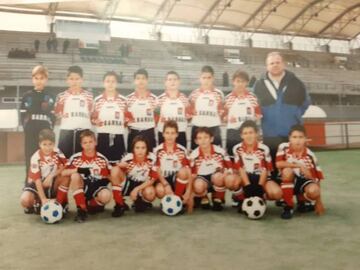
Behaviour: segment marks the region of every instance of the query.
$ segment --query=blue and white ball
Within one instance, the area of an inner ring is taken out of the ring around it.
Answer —
[[[57,222],[61,220],[63,215],[63,209],[61,205],[57,201],[53,200],[49,200],[46,204],[42,205],[40,214],[43,221],[48,224],[52,224]]]
[[[266,208],[266,204],[264,200],[262,198],[254,196],[254,197],[247,198],[243,201],[242,208],[243,213],[250,219],[260,219],[265,214]]]
[[[176,215],[182,210],[183,206],[181,198],[175,195],[167,195],[163,197],[161,201],[161,208],[163,212],[164,213],[169,216],[174,216]]]

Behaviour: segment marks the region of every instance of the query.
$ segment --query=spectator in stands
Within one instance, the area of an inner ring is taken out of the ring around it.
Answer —
[[[290,130],[293,125],[302,123],[302,116],[310,105],[311,101],[304,84],[295,74],[285,69],[285,63],[282,55],[278,52],[272,52],[267,55],[266,62],[266,66],[267,72],[255,83],[254,90],[260,104],[263,115],[262,121],[263,137],[264,144],[269,146],[273,162],[275,162],[278,145],[287,141]],[[275,181],[278,174],[275,169],[272,176]]]
[[[70,41],[67,39],[65,39],[63,43],[63,54],[67,54],[66,53],[70,44]]]
[[[37,38],[34,42],[34,46],[36,53],[39,52],[40,42]]]
[[[226,72],[224,72],[222,76],[223,78],[223,85],[224,87],[228,87],[229,85],[229,74]]]
[[[52,47],[54,52],[57,52],[58,44],[57,38],[55,37],[53,37],[52,42]]]
[[[50,37],[49,37],[46,43],[48,53],[49,51],[50,53],[52,45],[52,41]]]

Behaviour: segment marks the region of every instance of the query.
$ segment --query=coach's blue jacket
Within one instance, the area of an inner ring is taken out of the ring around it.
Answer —
[[[278,89],[276,87],[269,78],[267,74],[263,75],[262,78],[257,81],[254,87],[254,92],[258,99],[263,113],[262,123],[263,135],[265,137],[287,137],[290,130],[293,125],[302,123],[302,116],[305,112],[311,103],[310,97],[307,92],[305,86],[302,81],[296,77],[294,73],[286,71]]]

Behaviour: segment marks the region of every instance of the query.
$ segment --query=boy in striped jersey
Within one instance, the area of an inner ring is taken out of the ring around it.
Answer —
[[[294,205],[293,198],[294,194],[298,196],[298,211],[303,212],[306,207],[305,202],[310,201],[315,202],[315,212],[319,215],[323,214],[325,211],[321,198],[320,191],[320,181],[324,179],[323,173],[317,161],[315,154],[308,148],[306,146],[307,141],[305,128],[301,125],[296,125],[291,128],[289,135],[289,142],[280,144],[278,150],[276,157],[276,166],[281,172],[281,177],[282,181],[281,186],[283,193],[283,198],[286,204],[283,213],[281,214],[281,218],[286,219],[292,218]]]
[[[246,89],[249,82],[249,76],[245,71],[237,70],[233,75],[232,79],[234,88],[232,92],[226,96],[224,106],[224,121],[227,125],[226,147],[229,155],[233,158],[233,147],[241,141],[240,134],[240,128],[242,123],[247,120],[251,120],[255,121],[260,120],[262,116],[260,107],[256,97]]]
[[[128,124],[129,128],[128,141],[128,146],[132,145],[132,142],[136,136],[140,135],[144,137],[148,140],[149,148],[151,152],[156,145],[155,136],[155,131],[156,121],[158,116],[155,111],[157,106],[157,100],[156,96],[151,93],[148,89],[148,72],[144,69],[140,69],[135,72],[134,77],[134,82],[136,88],[134,92],[127,96],[127,105],[129,120]]]
[[[158,133],[159,145],[164,141],[163,135],[164,123],[170,120],[177,122],[178,126],[178,135],[175,141],[180,144],[186,148],[187,144],[186,132],[188,123],[188,119],[190,116],[190,108],[189,103],[187,98],[184,94],[179,92],[180,78],[178,74],[174,71],[169,71],[166,76],[165,85],[166,89],[164,93],[158,97],[158,103],[160,110],[160,117],[158,125]]]
[[[195,196],[201,199],[201,207],[204,209],[210,209],[211,207],[207,195],[210,191],[212,194],[212,202],[213,204],[212,209],[215,211],[222,211],[225,200],[225,178],[232,175],[232,163],[225,150],[218,146],[213,144],[214,137],[210,129],[206,127],[196,129],[195,134],[195,141],[199,146],[194,150],[192,152],[189,157],[192,174],[194,181],[193,187]]]
[[[193,91],[189,97],[191,108],[192,124],[191,145],[191,149],[195,149],[196,145],[195,141],[196,137],[195,134],[198,127],[208,127],[213,135],[213,143],[216,145],[221,146],[221,132],[220,128],[223,111],[223,103],[224,95],[222,91],[214,87],[214,69],[210,66],[204,66],[201,71],[200,80],[200,88]]]
[[[176,139],[179,133],[177,124],[174,120],[165,122],[163,130],[164,142],[155,148],[154,153],[156,157],[156,164],[159,180],[155,188],[157,197],[161,199],[166,195],[170,194],[174,194],[182,198],[184,204],[188,204],[191,194],[191,187],[192,183],[191,178],[191,173],[187,156],[187,149],[181,145],[176,143]]]
[[[60,133],[58,147],[64,154],[68,158],[75,153],[81,151],[80,138],[80,134],[82,130],[89,129],[92,127],[90,119],[93,108],[93,94],[83,89],[82,90],[83,76],[83,70],[78,66],[72,66],[68,68],[67,81],[69,88],[62,93],[58,94],[55,105],[55,113],[60,124]]]
[[[126,100],[123,96],[119,94],[116,88],[117,87],[118,77],[116,73],[114,71],[105,73],[103,80],[105,89],[102,94],[95,98],[94,103],[94,110],[92,114],[92,122],[96,127],[98,137],[97,140],[97,151],[101,153],[109,160],[110,164],[114,164],[120,161],[125,152],[124,132],[125,130]]]

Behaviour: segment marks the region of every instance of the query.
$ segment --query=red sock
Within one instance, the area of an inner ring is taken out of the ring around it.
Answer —
[[[242,188],[240,188],[240,189],[234,192],[232,197],[234,197],[232,198],[236,201],[241,201],[245,200],[245,196]]]
[[[179,196],[180,197],[184,194],[188,183],[188,180],[184,180],[177,178],[176,177],[175,188],[175,195]]]
[[[213,198],[217,198],[221,200],[223,203],[225,200],[225,187],[222,187],[214,186]]]
[[[88,206],[93,207],[104,206],[102,204],[98,202],[95,198],[93,198],[89,201],[88,202]]]
[[[113,185],[112,188],[113,197],[116,204],[120,205],[124,205],[124,200],[122,194],[122,190],[120,186],[118,185]]]
[[[67,196],[69,188],[65,186],[61,185],[60,185],[57,190],[56,198],[57,202],[58,202],[63,206],[67,204],[68,202],[68,196]]]
[[[297,201],[301,203],[306,202],[307,201],[303,194],[298,194],[297,197]]]
[[[79,189],[75,191],[74,190],[73,196],[75,200],[75,202],[77,206],[78,207],[84,210],[87,210],[86,204],[86,200],[85,195],[83,189]]]
[[[293,196],[294,194],[294,184],[292,183],[288,183],[285,182],[281,183],[281,188],[283,192],[283,198],[287,206],[291,207],[292,209],[294,206]]]

